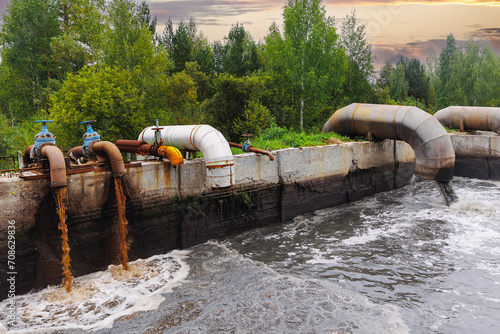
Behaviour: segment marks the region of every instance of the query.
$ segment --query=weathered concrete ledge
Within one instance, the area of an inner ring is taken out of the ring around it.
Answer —
[[[479,131],[468,133],[453,133],[451,136],[452,143],[455,151],[455,168],[454,175],[482,179],[500,180],[500,136],[493,132]]]
[[[235,184],[232,190],[222,192],[212,191],[205,186],[205,168],[203,159],[192,160],[174,168],[167,162],[144,162],[131,165],[123,179],[127,203],[129,258],[132,260],[166,252],[178,248],[186,248],[206,241],[258,227],[291,219],[299,214],[355,200],[380,192],[400,187],[409,182],[414,172],[414,154],[410,146],[400,141],[387,140],[375,143],[362,142],[274,151],[275,161],[271,162],[267,156],[244,154],[235,156]],[[16,294],[61,282],[61,242],[55,203],[48,179],[30,180],[0,178],[0,253],[3,260],[7,253],[7,224],[15,220],[16,234]],[[111,263],[119,263],[119,230],[116,218],[116,201],[114,195],[114,183],[110,171],[96,170],[90,172],[68,175],[67,219],[72,273],[77,276],[104,269]],[[2,260],[0,264],[1,281],[0,288],[0,300],[6,298],[8,288],[6,283],[7,263]]]

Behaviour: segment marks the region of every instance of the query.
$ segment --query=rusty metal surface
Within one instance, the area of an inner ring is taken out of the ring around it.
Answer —
[[[410,106],[359,104],[352,104],[335,112],[324,125],[323,132],[335,132],[342,135],[350,136],[371,134],[380,139],[392,139],[405,141],[414,149],[416,161],[415,174],[421,178],[440,181],[450,181],[453,177],[455,156],[450,137],[435,117],[418,108]]]
[[[436,112],[435,117],[444,125],[453,128],[460,129],[461,131],[468,130],[476,130],[493,131],[500,135],[500,108],[488,107],[449,106]]]
[[[38,148],[37,153],[40,158],[47,158],[49,162],[50,167],[50,171],[51,187],[67,187],[66,170],[66,165],[65,160],[63,154],[59,148],[53,144],[49,143],[43,143]]]
[[[142,155],[168,158],[173,166],[176,166],[184,163],[182,155],[180,151],[176,148],[172,146],[168,146],[162,145],[161,146],[153,145],[148,144],[146,141],[132,140],[124,140],[120,139],[115,142],[115,144],[121,152],[136,153]]]
[[[250,146],[246,149],[249,151],[256,153],[263,154],[269,156],[270,161],[274,161],[274,155],[270,152],[268,151],[255,148],[252,146]],[[235,147],[241,149],[243,149],[243,145],[231,142],[228,142],[228,143],[231,147]]]
[[[93,141],[89,148],[89,151],[95,153],[96,155],[100,154],[104,154],[108,157],[111,167],[113,173],[113,177],[122,177],[125,173],[125,169],[122,155],[116,145],[108,141]]]

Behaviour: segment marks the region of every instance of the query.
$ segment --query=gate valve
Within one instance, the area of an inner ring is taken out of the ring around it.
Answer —
[[[35,121],[35,123],[42,123],[42,127],[41,132],[40,132],[34,137],[35,141],[35,142],[34,146],[30,153],[31,160],[32,159],[37,158],[39,161],[39,157],[37,155],[37,150],[39,146],[46,143],[55,145],[56,141],[55,140],[56,136],[49,132],[47,128],[46,123],[49,123],[53,121],[51,120],[37,120],[39,121]]]
[[[153,144],[153,146],[162,146],[163,142],[161,136],[161,130],[164,128],[160,127],[159,126],[158,119],[156,119],[156,127],[150,128],[155,131],[155,140]]]
[[[83,136],[83,139],[84,143],[82,147],[83,152],[86,157],[90,157],[90,153],[89,148],[93,141],[100,141],[100,135],[92,129],[91,124],[95,122],[95,120],[90,120],[88,121],[84,121],[79,124],[86,124],[87,126],[87,130]]]
[[[252,136],[252,134],[244,134],[243,136],[248,138],[245,141],[243,147],[242,145],[242,150],[245,152],[249,152],[248,149],[250,146],[251,148],[251,143],[250,139]]]

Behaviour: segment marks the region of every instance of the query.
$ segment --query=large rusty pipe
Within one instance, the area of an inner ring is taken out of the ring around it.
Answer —
[[[251,152],[262,154],[269,156],[270,161],[274,161],[274,155],[270,152],[268,151],[255,148],[253,146],[249,146],[248,148],[247,146],[247,150]],[[231,142],[228,142],[228,143],[231,147],[235,147],[241,149],[243,149],[243,145]]]
[[[76,146],[78,147],[74,147],[67,152],[66,157],[69,157],[70,159],[75,161],[79,159],[80,158],[85,157],[85,155],[83,151],[83,146]]]
[[[112,173],[115,178],[123,176],[125,173],[125,169],[122,155],[116,145],[108,141],[98,141],[96,140],[91,143],[89,147],[89,151],[93,154],[97,155],[100,154],[105,154],[108,158],[111,165]]]
[[[67,187],[66,170],[66,166],[63,154],[59,148],[53,144],[49,143],[44,143],[38,147],[37,152],[38,157],[43,158],[47,158],[49,162],[50,169],[51,187]]]
[[[33,159],[31,157],[31,152],[33,148],[35,145],[33,144],[29,146],[25,149],[25,151],[23,157],[23,165],[26,167],[32,163],[33,163]]]
[[[184,163],[182,155],[178,149],[174,147],[170,146],[160,145],[162,146],[149,145],[146,141],[132,140],[124,140],[120,139],[115,142],[115,144],[121,152],[136,153],[142,155],[149,155],[157,157],[163,157],[168,158],[173,166],[179,165]]]
[[[466,130],[476,130],[493,131],[500,135],[500,108],[488,107],[478,107],[456,106],[451,106],[437,111],[435,116],[443,125],[463,131]]]
[[[415,175],[425,179],[440,181],[450,181],[453,177],[455,156],[450,137],[435,117],[418,108],[410,106],[384,105],[360,104],[352,104],[335,112],[325,124],[323,129],[323,133],[333,131],[342,135],[365,135],[369,133],[380,139],[392,139],[405,141],[413,148],[416,158]]]

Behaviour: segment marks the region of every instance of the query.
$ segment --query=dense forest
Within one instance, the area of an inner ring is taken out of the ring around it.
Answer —
[[[374,68],[374,59],[366,33],[366,29],[353,12],[337,23],[327,15],[321,0],[287,0],[283,10],[283,26],[271,25],[265,39],[257,44],[242,24],[234,23],[223,41],[209,42],[191,18],[174,26],[170,20],[160,29],[146,2],[137,3],[132,0],[11,0],[0,29],[1,62],[0,67],[0,156],[9,156],[31,144],[40,127],[32,121],[39,119],[55,120],[49,128],[57,137],[57,144],[65,150],[80,144],[84,130],[81,121],[96,119],[94,127],[105,140],[114,141],[119,138],[136,139],[141,130],[158,119],[162,125],[205,123],[216,127],[231,141],[241,141],[241,135],[247,133],[257,135],[272,125],[296,131],[317,132],[335,110],[354,102],[415,105],[431,113],[450,105],[500,106],[500,57],[487,45],[472,39],[459,47],[451,33],[440,54],[429,58],[425,65],[415,58],[401,57],[396,65],[386,64],[378,73]]]

